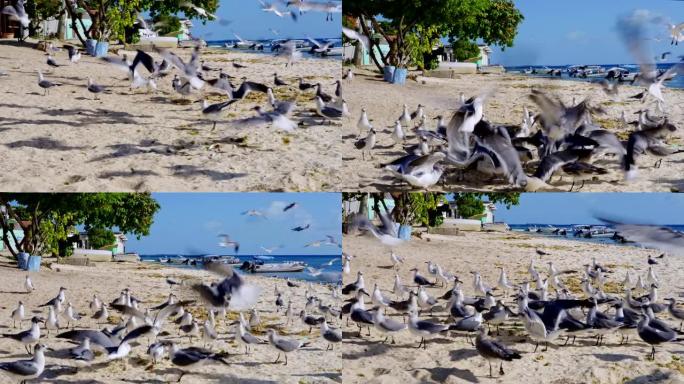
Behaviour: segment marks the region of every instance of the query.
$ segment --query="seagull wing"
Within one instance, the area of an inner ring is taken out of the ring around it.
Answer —
[[[675,254],[684,254],[684,234],[670,228],[652,225],[628,224],[606,218],[596,217],[600,220],[611,225],[617,230],[619,234],[623,236],[629,240],[634,241],[644,246],[657,248]]]

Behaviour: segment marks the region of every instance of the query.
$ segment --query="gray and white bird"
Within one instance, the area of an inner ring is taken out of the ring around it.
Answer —
[[[44,89],[44,95],[50,94],[49,93],[49,89],[54,87],[57,86],[61,86],[61,84],[59,83],[52,82],[44,79],[43,75],[42,75],[41,71],[38,71],[38,85],[42,88]]]
[[[95,94],[95,98],[97,101],[97,94],[102,93],[106,91],[106,87],[94,83],[91,77],[88,77],[87,90],[91,93]]]
[[[13,328],[16,328],[16,323],[17,319],[20,323],[20,327],[25,317],[25,309],[24,305],[22,301],[19,301],[16,309],[12,310],[11,317],[13,321]]]
[[[397,321],[390,318],[385,318],[382,307],[377,306],[373,308],[372,319],[375,328],[382,333],[387,335],[383,341],[384,344],[390,336],[392,339],[392,344],[394,344],[394,333],[396,333],[407,329],[407,324],[401,323]]]
[[[335,343],[342,343],[342,330],[338,328],[333,328],[329,326],[325,320],[320,324],[320,331],[321,337],[324,341],[328,342],[328,346],[325,350],[332,350]]]
[[[500,375],[504,375],[503,365],[503,361],[511,361],[514,359],[520,359],[521,355],[507,347],[501,342],[497,340],[489,338],[484,327],[480,327],[480,332],[476,338],[475,345],[477,352],[489,362],[489,376],[492,377],[492,367],[491,362],[494,360],[500,360],[501,362],[499,373]]]
[[[35,288],[29,275],[27,273],[24,283],[24,287],[27,293],[30,293],[35,290]]]
[[[294,339],[289,339],[279,336],[277,332],[273,329],[268,329],[267,332],[270,344],[278,350],[278,354],[277,359],[273,362],[276,363],[279,361],[281,351],[284,355],[285,360],[284,365],[287,365],[288,360],[287,358],[287,354],[298,350],[309,345],[309,342],[304,342]]]
[[[372,160],[373,157],[371,152],[374,147],[376,143],[376,131],[371,125],[366,137],[361,138],[354,143],[355,147],[360,150],[361,150],[362,154],[362,159],[365,160],[365,156],[366,152]]]
[[[0,372],[1,372],[10,377],[23,383],[29,380],[37,378],[41,376],[45,367],[45,357],[44,353],[47,348],[44,344],[36,344],[34,348],[34,353],[32,358],[28,360],[22,360],[0,363]]]
[[[32,324],[30,329],[14,334],[3,334],[2,336],[12,339],[23,344],[30,355],[30,351],[28,345],[38,342],[41,336],[40,327],[39,323],[44,321],[44,319],[39,317],[34,316],[31,321]]]
[[[9,16],[10,20],[19,22],[24,28],[29,28],[30,20],[24,6],[25,0],[19,0],[13,5],[8,5],[2,8],[1,14]]]

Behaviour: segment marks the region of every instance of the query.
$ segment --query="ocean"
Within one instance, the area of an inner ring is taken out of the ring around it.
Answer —
[[[566,69],[570,65],[552,66],[535,65],[533,66],[517,66],[505,67],[508,72],[521,72],[528,69]],[[664,83],[666,87],[684,89],[684,74],[679,74],[671,80]],[[607,70],[614,67],[619,67],[627,69],[631,72],[638,72],[639,68],[638,65],[630,64],[607,64],[605,65],[597,65]],[[597,77],[584,79],[575,77],[571,77],[564,71],[559,79],[590,82],[602,79],[602,77]],[[660,63],[656,65],[658,69],[667,70],[676,63]],[[539,77],[554,78],[558,79],[558,77],[545,75],[528,75]]]
[[[574,237],[572,229],[574,225],[589,225],[587,224],[550,224],[530,223],[528,224],[508,224],[512,231],[529,233],[538,236],[556,238],[562,238],[575,241],[608,244],[613,244],[635,246],[639,245],[635,243],[623,243],[622,241],[614,239],[610,237],[586,238],[584,237]],[[540,229],[552,227],[567,230],[567,235],[565,236],[549,233],[538,233],[528,232],[527,229],[533,227],[540,228]],[[662,225],[664,226],[680,232],[684,232],[684,225]],[[604,226],[610,228],[609,224]],[[595,223],[594,226],[598,226]]]
[[[336,283],[341,280],[341,274],[342,270],[341,261],[341,256],[331,255],[272,255],[273,259],[267,260],[262,260],[266,263],[276,263],[300,261],[315,269],[321,269],[321,273],[315,276],[306,269],[300,272],[272,273],[258,273],[254,275],[268,276],[293,279],[321,283]],[[187,258],[191,260],[201,260],[205,255],[155,254],[157,255],[140,255],[143,262],[151,262],[158,263],[159,259],[174,258]],[[201,262],[196,265],[163,264],[165,265],[188,269],[202,269]],[[253,255],[238,255],[237,257],[241,262],[248,261],[256,261]],[[234,269],[242,274],[238,265]],[[334,259],[336,261],[330,265],[326,264]],[[245,272],[248,276],[250,273]]]
[[[240,41],[236,39],[227,39],[225,40],[211,40],[207,41],[207,46],[213,48],[219,48],[241,52],[247,52],[252,53],[272,55],[273,53],[270,48],[272,42],[279,41],[283,41],[286,39],[270,39],[250,40],[248,41],[265,45],[263,50],[256,50],[244,48],[233,48],[233,45]],[[313,38],[320,43],[324,43],[329,40],[334,43],[331,45],[332,51],[322,58],[327,59],[340,60],[342,59],[342,42],[341,38],[338,37],[334,38]],[[298,49],[303,53],[303,57],[312,58],[321,58],[319,54],[313,55],[308,52],[313,44],[306,39],[308,38],[303,38],[299,39],[293,39],[304,45]],[[227,43],[229,47],[225,47]]]

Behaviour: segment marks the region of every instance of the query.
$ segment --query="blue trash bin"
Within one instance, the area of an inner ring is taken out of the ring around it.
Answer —
[[[384,73],[383,79],[387,82],[392,82],[393,77],[394,75],[395,67],[393,66],[385,66],[383,69]]]
[[[30,255],[26,252],[22,252],[17,255],[17,259],[18,267],[19,268],[23,270],[27,270],[28,268],[28,263]]]
[[[95,54],[94,56],[99,58],[107,56],[108,52],[109,43],[100,41],[96,43]]]
[[[97,40],[92,39],[88,39],[87,41],[86,39],[85,46],[86,52],[91,56],[95,56],[96,47],[97,43]]]
[[[42,257],[40,256],[31,255],[30,257],[29,255],[28,261],[27,270],[30,271],[38,272],[40,269]]]
[[[408,225],[400,225],[398,233],[400,239],[406,240],[410,240],[412,232],[412,226]]]
[[[391,82],[394,84],[404,85],[407,77],[408,71],[406,68],[396,68],[394,71],[393,77]]]

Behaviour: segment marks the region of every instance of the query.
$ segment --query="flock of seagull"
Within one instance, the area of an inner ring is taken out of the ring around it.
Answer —
[[[156,53],[160,55],[163,60],[157,61],[148,53],[138,50],[132,61],[124,54],[123,57],[113,56],[106,57],[102,60],[127,73],[131,89],[145,87],[156,91],[158,80],[169,75],[176,69],[171,83],[174,91],[184,98],[202,89],[205,85],[226,96],[225,101],[211,104],[203,98],[197,102],[202,102],[201,117],[212,123],[214,129],[218,121],[225,121],[222,115],[232,105],[244,99],[251,93],[255,92],[267,95],[269,107],[255,106],[256,116],[228,121],[229,124],[241,127],[248,127],[268,125],[276,129],[291,132],[299,125],[305,124],[305,118],[295,123],[291,117],[297,106],[295,100],[277,100],[272,91],[281,86],[301,92],[308,92],[315,90],[314,98],[316,107],[315,114],[306,120],[314,122],[320,117],[322,122],[340,120],[347,105],[342,97],[342,86],[340,81],[335,82],[335,96],[325,93],[321,83],[307,83],[300,76],[298,84],[289,83],[274,73],[273,78],[273,85],[251,81],[243,76],[240,86],[236,87],[232,82],[233,77],[224,72],[223,68],[217,69],[210,66],[200,59],[201,48],[199,44],[193,50],[190,58],[187,62],[168,49],[155,48]],[[38,71],[38,86],[43,88],[45,96],[54,88],[62,84],[44,78],[42,71]],[[86,87],[87,91],[94,94],[96,98],[101,94],[109,91],[107,87],[98,84],[88,77]],[[74,46],[65,46],[72,64],[78,63],[81,55]],[[63,66],[48,52],[47,65],[54,68]],[[246,66],[233,61],[233,67],[238,70]],[[217,78],[208,78],[208,73],[218,71]],[[293,47],[289,55],[297,51]],[[283,50],[277,54],[283,56]]]
[[[27,308],[22,299],[11,313],[12,326],[22,326],[27,320],[30,327],[18,333],[4,333],[2,337],[13,340],[31,355],[29,359],[0,362],[0,373],[21,381],[42,377],[44,370],[51,337],[68,340],[75,345],[64,352],[76,367],[88,367],[99,361],[107,364],[119,360],[124,366],[134,350],[142,348],[149,357],[152,370],[166,359],[180,372],[179,380],[194,368],[211,362],[231,366],[230,353],[214,348],[219,342],[234,339],[237,350],[250,354],[250,349],[268,343],[278,355],[275,362],[279,362],[282,354],[287,365],[287,355],[314,344],[314,340],[302,340],[282,335],[278,332],[298,333],[297,329],[287,328],[292,321],[301,320],[301,329],[320,328],[320,337],[329,349],[342,340],[341,329],[330,326],[339,316],[339,310],[327,301],[339,302],[339,287],[332,287],[332,293],[310,283],[306,288],[304,308],[297,312],[291,300],[298,294],[290,288],[300,287],[299,283],[287,280],[287,288],[282,290],[276,285],[269,311],[278,315],[276,321],[263,320],[254,306],[263,294],[261,288],[233,271],[231,267],[219,262],[204,263],[204,268],[220,278],[214,281],[197,281],[166,279],[171,291],[166,302],[156,304],[144,297],[139,299],[127,287],[110,303],[94,294],[88,305],[89,312],[77,311],[77,304],[68,298],[68,289],[62,286],[56,296],[34,310]],[[28,274],[23,285],[28,295],[37,295],[39,291]],[[117,324],[113,324],[112,313],[118,313],[121,319]],[[207,319],[203,322],[194,316],[205,313]],[[44,315],[29,315],[42,311]],[[265,332],[266,340],[258,335]],[[203,347],[195,345],[201,340]],[[184,301],[178,296],[187,296]]]
[[[428,189],[440,182],[447,182],[447,166],[455,168],[459,182],[467,172],[476,171],[513,188],[529,191],[557,189],[551,184],[553,175],[572,179],[571,192],[577,183],[593,180],[609,173],[611,167],[623,172],[625,180],[630,181],[637,177],[638,160],[646,153],[660,158],[653,167],[661,167],[663,157],[682,152],[665,141],[678,129],[672,122],[675,105],[668,107],[662,91],[665,81],[684,74],[684,61],[673,65],[666,72],[658,71],[645,52],[642,26],[632,21],[623,21],[617,25],[622,37],[642,68],[634,83],[643,87],[644,91],[634,95],[620,96],[618,80],[607,78],[596,84],[617,104],[639,103],[640,107],[635,120],[629,119],[622,109],[619,124],[622,129],[631,130],[626,140],[621,140],[615,132],[596,123],[597,116],[607,113],[606,108],[592,103],[589,97],[582,101],[569,103],[554,95],[533,89],[528,96],[536,107],[536,112],[523,105],[522,123],[510,125],[491,122],[486,117],[486,101],[494,94],[493,89],[467,99],[462,93],[452,116],[431,116],[427,106],[418,104],[414,111],[404,104],[396,119],[390,124],[392,142],[403,147],[405,155],[378,166],[386,170],[397,181],[406,183],[415,188]],[[357,124],[358,132],[355,146],[361,153],[363,159],[373,159],[373,151],[382,138],[366,108],[362,108]],[[346,30],[346,36],[366,44],[358,32]],[[354,78],[351,68],[345,77]],[[436,120],[436,126],[430,126],[432,120]]]
[[[500,362],[499,373],[504,375],[503,362],[522,358],[520,351],[514,350],[496,338],[489,336],[494,328],[507,327],[522,323],[524,334],[534,346],[533,354],[542,342],[547,349],[550,342],[565,345],[577,338],[593,339],[594,345],[599,346],[611,335],[620,336],[620,344],[628,343],[630,336],[652,346],[648,358],[654,360],[656,356],[656,346],[683,340],[681,336],[681,323],[684,319],[684,309],[678,307],[675,298],[663,298],[658,294],[662,284],[657,272],[657,261],[649,256],[647,273],[643,275],[628,270],[622,280],[623,294],[605,291],[609,283],[615,285],[618,279],[608,267],[598,264],[595,258],[581,270],[559,270],[552,261],[546,261],[546,270],[537,269],[534,259],[548,258],[549,254],[539,248],[531,258],[527,270],[529,275],[519,281],[512,281],[503,267],[499,267],[499,276],[497,282],[487,282],[477,270],[472,270],[471,296],[465,292],[464,282],[456,272],[447,270],[437,262],[431,260],[426,262],[425,274],[417,267],[410,269],[412,276],[411,282],[401,281],[400,272],[412,264],[409,257],[398,256],[393,250],[403,242],[394,241],[397,237],[392,221],[383,212],[378,212],[383,225],[378,228],[363,217],[356,217],[354,228],[371,233],[390,250],[389,260],[395,272],[393,287],[382,287],[377,283],[366,285],[363,271],[358,270],[356,280],[342,287],[342,293],[348,297],[342,311],[357,328],[359,337],[371,337],[371,328],[384,339],[369,339],[384,343],[389,339],[405,345],[410,342],[410,335],[420,340],[417,348],[427,349],[429,340],[437,338],[452,340],[458,336],[464,336],[489,363],[489,375],[492,376],[492,362]],[[626,235],[662,249],[681,251],[684,246],[684,237],[666,228],[616,223],[616,227]],[[579,274],[582,293],[574,293],[567,287],[569,274]],[[349,275],[354,257],[344,253],[344,273]],[[421,314],[428,313],[431,319],[420,319]],[[453,286],[443,292],[439,288]],[[667,313],[671,319],[664,320]],[[402,316],[403,321],[394,318]],[[362,334],[364,327],[368,333]]]

